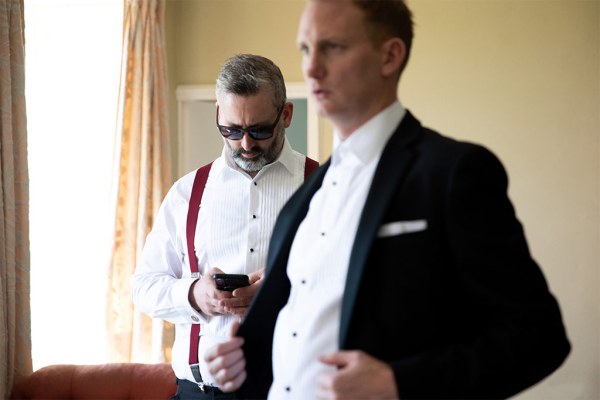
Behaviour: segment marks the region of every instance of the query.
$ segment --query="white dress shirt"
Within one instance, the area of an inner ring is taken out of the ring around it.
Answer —
[[[325,176],[321,187],[312,198],[308,213],[298,229],[292,245],[287,270],[291,285],[291,290],[287,305],[280,311],[275,328],[273,351],[273,368],[274,380],[269,393],[269,399],[316,399],[316,377],[328,368],[317,360],[318,355],[327,355],[339,350],[338,340],[340,323],[341,301],[344,290],[350,255],[359,221],[375,170],[385,145],[406,113],[400,102],[396,102],[362,126],[343,142],[336,133],[331,164]]]
[[[305,157],[292,149],[286,140],[281,154],[277,161],[262,168],[254,178],[241,170],[232,159],[229,149],[225,145],[221,157],[213,162],[203,195],[196,230],[195,243],[200,275],[216,266],[227,273],[249,274],[265,266],[269,240],[277,217],[284,204],[304,180]],[[195,175],[195,170],[179,179],[168,192],[159,210],[152,230],[148,236],[132,281],[132,298],[139,310],[153,317],[163,319],[176,324],[176,336],[172,354],[172,363],[175,374],[178,378],[195,382],[188,363],[191,323],[201,323],[199,350],[200,370],[205,383],[215,385],[203,359],[204,352],[213,345],[229,338],[230,328],[236,317],[232,316],[209,317],[195,310],[188,301],[188,292],[195,279],[191,277],[186,241],[186,221],[190,196]]]

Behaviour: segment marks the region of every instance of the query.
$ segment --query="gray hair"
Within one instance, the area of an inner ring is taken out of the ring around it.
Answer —
[[[274,64],[271,60],[261,56],[249,54],[238,54],[225,61],[220,71],[216,81],[216,94],[217,98],[226,93],[242,96],[250,96],[259,93],[264,87],[268,87],[272,88],[272,97],[273,105],[278,109],[287,101],[286,89],[282,73],[278,66]]]

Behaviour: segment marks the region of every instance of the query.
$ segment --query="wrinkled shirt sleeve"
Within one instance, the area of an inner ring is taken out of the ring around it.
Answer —
[[[185,232],[185,224],[192,181],[188,175],[177,181],[169,191],[158,212],[152,229],[147,238],[134,274],[131,279],[133,301],[138,310],[154,318],[160,318],[175,324],[207,322],[207,317],[193,308],[189,302],[188,297],[190,287],[198,278],[191,278],[187,253],[184,249],[186,238],[181,236],[180,232]]]

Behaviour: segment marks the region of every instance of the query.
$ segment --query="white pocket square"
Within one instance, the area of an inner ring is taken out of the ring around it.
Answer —
[[[419,220],[403,221],[398,221],[390,223],[385,224],[380,227],[378,232],[377,237],[388,237],[402,234],[411,233],[427,230],[427,220],[423,219]]]

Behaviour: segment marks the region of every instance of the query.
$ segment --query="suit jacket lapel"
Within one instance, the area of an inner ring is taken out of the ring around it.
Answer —
[[[407,148],[407,144],[418,136],[420,123],[408,112],[386,145],[382,154],[371,184],[357,230],[353,247],[350,258],[345,288],[342,303],[339,343],[340,349],[344,348],[346,342],[348,330],[356,298],[369,253],[390,201],[406,171],[413,156],[412,152]]]

